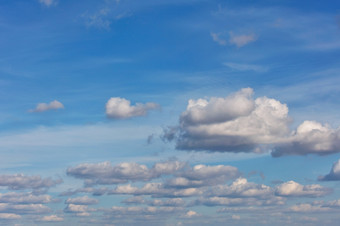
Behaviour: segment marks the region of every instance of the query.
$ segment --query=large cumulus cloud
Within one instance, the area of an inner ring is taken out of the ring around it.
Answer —
[[[228,152],[262,152],[268,150],[272,150],[272,155],[275,157],[286,155],[299,155],[314,154],[323,155],[338,152],[340,151],[340,129],[333,129],[328,125],[324,125],[315,121],[304,121],[297,129],[292,131],[289,127],[292,120],[288,114],[288,109],[287,105],[275,99],[264,97],[253,98],[253,90],[250,88],[245,88],[224,98],[213,97],[208,99],[189,100],[186,110],[180,115],[179,122],[177,126],[168,127],[164,132],[163,139],[176,142],[176,148],[183,150],[196,150]]]

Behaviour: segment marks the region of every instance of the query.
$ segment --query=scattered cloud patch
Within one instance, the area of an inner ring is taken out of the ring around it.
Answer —
[[[67,174],[76,178],[85,179],[85,183],[88,185],[103,184],[114,184],[125,183],[129,181],[147,181],[152,179],[157,178],[164,174],[171,174],[186,166],[186,163],[182,162],[174,161],[170,161],[166,162],[161,162],[157,163],[151,168],[149,168],[145,165],[134,163],[121,163],[113,167],[110,162],[105,162],[93,164],[87,163],[81,164],[75,167],[71,167],[67,169]]]
[[[97,204],[100,202],[97,199],[91,198],[87,196],[82,196],[84,197],[68,198],[65,202],[66,204],[70,204],[83,205],[90,205]]]
[[[219,33],[215,33],[211,32],[210,34],[213,40],[214,41],[220,45],[225,46],[227,43],[227,41],[221,38]]]
[[[48,215],[50,216],[45,216],[41,218],[41,221],[50,222],[60,222],[64,220],[63,218],[56,215]]]
[[[284,143],[282,145],[278,145],[272,153],[273,157],[278,157],[284,155],[303,155],[312,154],[325,155],[340,152],[340,128],[332,129],[328,124],[322,125],[321,123],[314,121],[304,121],[297,129],[296,131],[293,131],[293,135]]]
[[[131,105],[130,101],[126,99],[118,97],[111,97],[106,104],[106,114],[108,118],[119,119],[125,119],[140,116],[145,116],[148,112],[150,110],[156,109],[160,107],[158,104],[150,102],[145,104],[140,103],[136,103],[136,105]]]
[[[229,32],[230,40],[229,38],[229,43],[233,45],[235,45],[240,48],[250,43],[255,41],[256,40],[256,36],[254,34],[244,35],[237,35],[232,32]]]
[[[280,196],[286,196],[286,197],[290,196],[303,197],[303,196],[308,197],[317,197],[324,196],[331,193],[332,191],[331,189],[323,187],[322,186],[317,184],[309,185],[302,185],[296,182],[292,181],[288,181],[288,182],[282,184],[276,187],[276,194]]]
[[[53,180],[52,178],[40,178],[42,177],[38,175],[36,176],[27,176],[23,174],[16,174],[12,175],[0,175],[0,186],[6,187],[7,189],[14,190],[22,190],[26,189],[41,190],[45,190],[63,182],[62,179]]]
[[[43,112],[47,111],[52,110],[64,109],[64,105],[60,102],[56,100],[55,100],[48,103],[41,103],[37,104],[36,108],[34,109],[29,110],[29,112]]]
[[[53,6],[57,4],[57,1],[55,0],[39,0],[39,2],[43,5],[47,7],[49,7]]]
[[[223,64],[233,70],[238,71],[252,71],[260,73],[267,72],[269,68],[258,65],[248,64],[242,64],[230,62],[227,62]]]

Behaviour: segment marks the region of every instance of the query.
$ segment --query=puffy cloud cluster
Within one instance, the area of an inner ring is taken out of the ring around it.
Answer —
[[[106,104],[106,113],[107,117],[117,119],[125,119],[139,116],[143,116],[147,114],[149,110],[151,110],[159,108],[159,105],[155,103],[150,102],[145,104],[139,103],[135,103],[137,104],[133,106],[129,100],[123,98],[117,97],[111,97]]]
[[[189,100],[186,111],[181,114],[178,126],[170,127],[164,130],[163,139],[170,141],[175,140],[177,149],[188,150],[197,150],[228,152],[262,152],[266,150],[272,150],[272,155],[275,157],[286,155],[299,155],[314,154],[323,155],[338,152],[340,151],[340,129],[333,129],[329,126],[313,121],[305,121],[294,131],[290,131],[289,126],[291,120],[288,114],[288,107],[277,100],[265,97],[259,97],[253,100],[253,90],[250,88],[244,88],[237,92],[224,98],[213,97],[208,99]]]
[[[340,180],[340,158],[338,161],[334,163],[330,172],[330,173],[324,176],[320,176],[318,179],[322,181],[331,181]]]
[[[145,165],[134,163],[121,163],[113,167],[110,162],[104,162],[92,164],[88,163],[81,164],[75,167],[71,167],[67,169],[67,174],[74,177],[84,179],[87,185],[102,184],[114,184],[125,183],[129,181],[147,181],[160,176],[164,174],[171,174],[185,167],[187,165],[183,162],[173,161],[166,162],[157,163],[151,168],[149,168]]]
[[[296,196],[300,197],[304,196],[309,197],[317,197],[326,195],[332,192],[332,190],[328,188],[322,187],[323,186],[317,184],[307,185],[302,185],[296,182],[292,181],[288,181],[288,182],[282,184],[276,187],[276,194],[282,196]]]
[[[28,110],[31,112],[43,112],[51,110],[56,110],[65,108],[64,107],[64,105],[60,102],[56,100],[55,100],[48,103],[41,103],[37,104],[37,105],[35,109]]]
[[[283,155],[297,155],[314,154],[323,155],[340,152],[340,129],[333,129],[327,125],[323,125],[315,121],[304,121],[297,129],[296,131],[293,131],[292,136],[283,144],[278,146],[272,153],[273,156],[276,157]]]
[[[62,179],[53,180],[52,178],[40,178],[42,177],[38,175],[36,176],[27,176],[23,174],[16,174],[12,175],[0,175],[0,186],[7,187],[7,189],[14,190],[32,189],[35,190],[45,190],[58,184],[62,183]]]

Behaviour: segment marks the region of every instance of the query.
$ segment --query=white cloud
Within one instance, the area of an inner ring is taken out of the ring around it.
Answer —
[[[55,0],[39,0],[40,3],[45,6],[49,7],[57,4],[57,1]]]
[[[244,178],[238,178],[238,179],[234,181],[231,185],[219,185],[211,188],[209,195],[213,196],[230,197],[267,197],[272,195],[274,190],[270,187],[262,184],[257,184],[250,182],[246,181],[248,180]]]
[[[318,179],[322,181],[329,181],[340,180],[340,158],[338,161],[334,163],[330,172],[330,173],[324,176],[320,176]]]
[[[63,218],[56,215],[48,215],[50,216],[45,216],[41,218],[41,221],[52,222],[60,222],[64,220]]]
[[[272,153],[274,157],[285,155],[297,155],[314,154],[323,155],[340,152],[340,129],[333,129],[328,125],[323,125],[315,121],[304,121],[297,129],[289,139],[283,144],[277,147],[273,153]]]
[[[6,220],[13,219],[21,219],[21,216],[16,214],[10,213],[0,213],[0,219],[8,219]]]
[[[77,178],[86,179],[85,182],[87,185],[104,184],[114,184],[125,183],[129,181],[146,181],[155,178],[159,177],[164,174],[171,174],[185,167],[186,163],[182,162],[174,161],[170,161],[164,162],[157,163],[151,168],[146,167],[148,166],[135,163],[121,163],[113,167],[110,162],[104,162],[93,164],[87,163],[81,164],[75,167],[71,167],[67,169],[67,174]]]
[[[258,65],[248,64],[242,64],[230,62],[225,62],[224,65],[234,70],[239,71],[246,71],[263,72],[267,72],[269,68]]]
[[[230,37],[229,42],[232,44],[237,46],[238,47],[242,47],[256,40],[256,38],[254,34],[244,35],[236,35],[232,32],[229,32]]]
[[[322,187],[323,186],[317,184],[307,185],[302,185],[293,181],[288,181],[276,187],[276,192],[275,190],[276,195],[282,196],[286,196],[286,197],[290,196],[303,197],[303,196],[308,197],[317,197],[324,196],[330,193],[331,193],[332,190],[328,188]]]
[[[29,110],[29,112],[43,112],[51,110],[63,109],[64,107],[64,105],[60,102],[56,100],[55,100],[48,103],[40,103],[35,107],[37,108]]]
[[[77,215],[78,216],[88,216],[91,214],[88,212],[92,212],[96,210],[97,209],[91,208],[90,208],[86,205],[69,204],[68,204],[64,210],[64,212],[69,213],[73,213]]]
[[[40,204],[16,204],[0,203],[0,212],[5,213],[25,214],[39,214],[50,213],[51,211],[52,210],[48,207],[44,205]]]
[[[213,40],[214,41],[218,43],[220,45],[224,45],[222,46],[226,45],[227,41],[221,38],[220,39],[220,35],[219,33],[215,33],[211,32],[210,34]]]
[[[50,178],[40,178],[42,177],[38,175],[36,176],[26,176],[23,174],[15,174],[13,175],[0,175],[0,186],[8,187],[6,188],[9,189],[14,190],[31,189],[38,190],[43,189],[47,189],[63,182],[62,181],[61,179],[54,180]]]
[[[155,103],[148,103],[144,104],[140,103],[135,103],[137,104],[133,106],[129,100],[123,98],[117,97],[111,97],[106,104],[106,113],[107,117],[117,119],[125,119],[140,116],[145,116],[149,110],[151,110],[159,108],[159,105]]]
[[[11,193],[0,194],[0,203],[4,203],[21,204],[34,204],[49,203],[53,201],[51,196],[49,195],[36,195],[29,193],[19,193],[9,192]]]
[[[68,198],[65,202],[66,204],[70,204],[83,205],[89,205],[98,204],[98,200],[93,198],[91,198],[87,196],[82,196],[84,197]]]
[[[186,212],[184,216],[185,217],[190,218],[200,216],[197,212],[190,210]]]
[[[222,122],[232,120],[239,117],[248,115],[254,109],[255,105],[251,98],[253,94],[253,90],[249,88],[245,88],[236,93],[225,98],[220,98],[214,97],[209,100],[203,99],[194,100],[192,99],[189,100],[188,105],[186,111],[182,113],[180,119],[181,123],[185,125],[206,124],[210,124]]]
[[[272,150],[272,156],[277,157],[285,155],[301,155],[314,154],[323,155],[340,152],[340,128],[334,130],[329,126],[313,121],[304,121],[296,130],[292,131],[289,128],[290,122],[292,121],[288,114],[288,107],[277,100],[266,97],[259,97],[254,100],[252,97],[253,91],[249,88],[245,88],[225,98],[219,98],[215,97],[208,99],[189,100],[187,108],[181,115],[179,125],[164,130],[163,140],[176,141],[176,149],[200,151],[199,150],[209,151],[232,152],[252,152],[257,153]]]
[[[240,215],[232,215],[232,219],[235,220],[240,220],[241,219]]]

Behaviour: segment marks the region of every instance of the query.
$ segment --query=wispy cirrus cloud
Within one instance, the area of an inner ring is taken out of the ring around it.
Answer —
[[[223,64],[233,70],[238,71],[246,71],[263,72],[267,72],[269,69],[266,67],[258,65],[250,64],[244,64],[229,62],[227,62]]]

